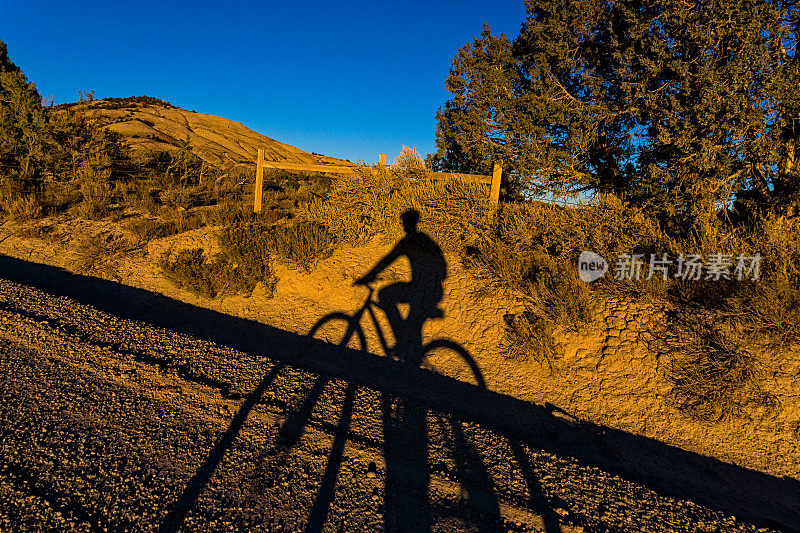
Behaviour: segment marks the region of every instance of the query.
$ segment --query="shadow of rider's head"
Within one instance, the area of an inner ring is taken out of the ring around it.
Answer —
[[[404,230],[407,234],[413,234],[417,233],[417,225],[419,221],[420,215],[418,211],[414,209],[409,209],[401,214],[401,219]]]

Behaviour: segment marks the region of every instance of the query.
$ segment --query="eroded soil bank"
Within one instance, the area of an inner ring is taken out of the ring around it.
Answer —
[[[648,347],[653,328],[667,312],[677,312],[657,304],[618,299],[601,303],[599,316],[585,332],[561,334],[560,354],[550,365],[510,358],[504,338],[506,314],[520,312],[522,302],[513,295],[489,290],[463,269],[457,258],[447,257],[449,274],[444,284],[443,318],[430,320],[424,327],[425,339],[448,338],[464,348],[477,365],[489,390],[533,404],[555,406],[557,415],[574,424],[573,419],[657,440],[661,443],[777,477],[800,478],[800,415],[796,382],[800,371],[800,358],[796,349],[783,352],[778,360],[763,361],[771,371],[765,387],[780,401],[778,410],[750,413],[752,420],[737,419],[711,424],[689,420],[665,401],[671,385],[664,371],[664,364]],[[376,241],[362,247],[341,247],[309,272],[277,264],[278,281],[272,294],[260,286],[249,296],[233,296],[213,300],[197,297],[168,283],[161,274],[157,262],[164,252],[197,247],[213,251],[217,243],[213,227],[152,241],[93,261],[88,274],[157,293],[197,306],[244,318],[303,335],[321,318],[334,312],[352,313],[363,304],[368,291],[352,284],[392,248]],[[47,230],[20,235],[10,224],[4,224],[0,254],[75,271],[79,266],[86,271],[86,259],[76,237],[81,234],[94,234],[101,238],[124,233],[119,223],[44,220]],[[429,363],[440,374],[472,382],[472,370],[453,352],[442,352]],[[377,288],[409,277],[409,265],[399,262],[383,273],[376,283]],[[363,321],[369,350],[381,356],[381,345],[368,318]],[[319,335],[335,342],[340,330],[322,331]],[[389,330],[385,320],[378,312],[383,330]]]

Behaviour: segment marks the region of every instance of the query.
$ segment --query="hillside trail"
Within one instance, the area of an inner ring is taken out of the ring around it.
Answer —
[[[647,434],[624,419],[640,416],[647,393],[625,396],[615,405],[608,404],[620,387],[641,388],[641,382],[615,384],[613,371],[605,375],[606,389],[591,406],[574,400],[568,413],[559,405],[566,378],[503,358],[496,344],[503,330],[499,315],[514,307],[506,295],[475,298],[467,276],[452,260],[443,300],[445,319],[426,323],[425,337],[452,337],[467,347],[484,373],[488,391],[469,384],[453,361],[436,361],[440,375],[381,357],[336,347],[331,339],[309,342],[304,336],[314,322],[328,312],[357,309],[365,293],[349,286],[390,248],[382,243],[337,251],[309,273],[279,266],[276,293],[271,297],[257,289],[253,295],[210,302],[177,290],[162,279],[152,261],[168,248],[200,246],[213,251],[215,244],[210,231],[198,231],[149,244],[139,255],[120,259],[112,268],[125,284],[74,274],[42,263],[69,265],[73,257],[55,251],[59,244],[9,237],[0,256],[3,300],[4,406],[4,490],[12,496],[3,516],[25,516],[26,509],[52,509],[91,530],[128,528],[144,522],[150,530],[252,528],[267,530],[544,530],[754,530],[756,526],[786,530],[800,528],[798,481],[697,453],[697,440],[679,449]],[[383,274],[387,284],[406,277],[402,264]],[[615,423],[602,424],[598,411]]]

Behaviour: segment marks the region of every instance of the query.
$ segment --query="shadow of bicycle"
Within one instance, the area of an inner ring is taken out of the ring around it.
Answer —
[[[363,305],[353,313],[334,312],[324,316],[308,332],[308,339],[315,339],[378,356],[389,356],[398,361],[429,370],[485,388],[485,380],[478,364],[466,349],[460,344],[450,339],[439,338],[423,343],[421,333],[412,337],[412,342],[402,340],[407,332],[391,332],[396,343],[392,344],[376,311],[385,307],[388,303],[378,301],[373,298],[375,291],[374,287],[368,286],[369,291]],[[438,313],[437,318],[443,317],[443,313]],[[369,329],[365,330],[365,321]]]
[[[478,507],[484,516],[496,518],[501,497],[507,504],[508,491],[494,490],[495,469],[508,467],[519,473],[528,507],[543,515],[546,532],[560,530],[551,494],[543,495],[540,465],[545,459],[542,453],[568,458],[586,468],[596,468],[665,495],[687,499],[763,526],[781,530],[800,530],[800,480],[770,475],[671,446],[654,439],[587,422],[571,425],[555,419],[545,407],[420,369],[416,366],[296,334],[278,328],[187,304],[152,292],[0,255],[0,278],[46,291],[126,320],[138,321],[250,354],[263,360],[263,379],[244,396],[227,429],[182,486],[179,497],[155,503],[163,532],[183,529],[188,513],[197,512],[199,520],[218,510],[197,507],[201,493],[212,500],[221,494],[209,482],[245,428],[245,422],[266,394],[281,400],[289,413],[268,445],[271,450],[291,450],[310,427],[332,436],[320,482],[313,487],[313,505],[305,506],[308,531],[331,527],[331,502],[349,495],[336,492],[345,443],[356,443],[362,450],[381,452],[387,465],[383,485],[383,530],[425,530],[449,511],[429,500],[433,476],[443,472],[439,460],[443,446],[453,458],[452,472],[464,490],[463,499]],[[287,391],[284,378],[301,368],[308,380]],[[324,394],[335,394],[327,400],[328,410],[316,415],[312,412]],[[477,424],[492,437],[482,442],[472,430]],[[379,417],[371,427],[358,421],[366,415]],[[296,498],[277,502],[283,505],[299,505]],[[281,452],[276,452],[278,468],[284,467]]]
[[[423,343],[423,326],[428,319],[444,318],[444,312],[438,305],[443,295],[443,283],[447,274],[446,261],[439,246],[427,235],[418,230],[419,212],[409,209],[400,216],[406,235],[363,276],[353,284],[367,286],[368,293],[362,306],[351,314],[336,311],[323,317],[309,330],[308,339],[317,339],[377,356],[368,338],[377,338],[380,354],[403,363],[453,377],[486,389],[485,379],[477,363],[463,346],[451,339],[435,339]],[[429,475],[428,412],[424,406],[403,396],[383,393],[380,404],[385,462],[384,507],[384,531],[430,531],[434,522],[428,500]],[[489,476],[478,453],[468,444],[458,419],[447,417],[437,419],[446,426],[444,433],[452,435],[454,455],[457,459],[459,479],[467,495],[483,495],[482,507],[490,523],[501,524],[499,505],[493,494]],[[340,423],[323,481],[314,504],[306,531],[320,531],[325,523],[344,446],[344,439],[352,416],[355,388],[351,385],[346,392]],[[407,258],[411,273],[411,280],[392,283],[376,290],[373,284],[381,273],[402,257]],[[389,339],[378,316],[381,311],[386,315],[394,345]],[[364,329],[364,322],[368,323],[374,335],[368,335]],[[407,307],[406,317],[401,313],[400,306]],[[549,532],[561,530],[550,526]]]

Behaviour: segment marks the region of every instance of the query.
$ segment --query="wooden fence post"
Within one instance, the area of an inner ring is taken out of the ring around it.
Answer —
[[[387,165],[387,154],[379,154],[379,161],[378,163],[380,167],[385,168]]]
[[[495,162],[493,170],[489,200],[490,205],[496,209],[499,205],[499,197],[500,185],[502,173],[502,166],[499,162]]]
[[[257,164],[254,196],[254,213],[260,213],[262,208],[263,176],[264,160],[264,150],[260,148],[258,149]]]

